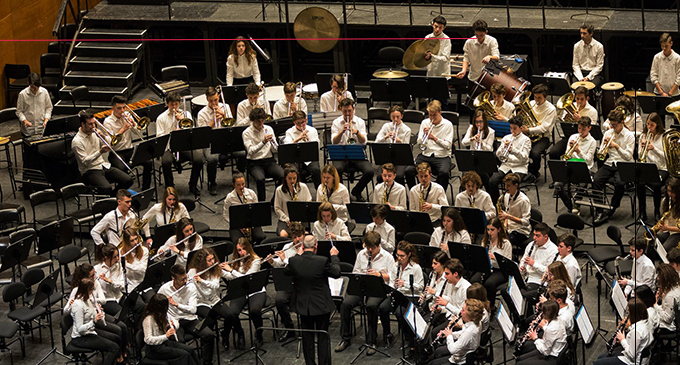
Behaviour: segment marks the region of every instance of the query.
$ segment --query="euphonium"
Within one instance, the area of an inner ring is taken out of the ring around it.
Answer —
[[[646,162],[647,155],[649,150],[648,146],[653,142],[651,141],[652,135],[651,131],[645,135],[645,145],[643,150],[641,154],[640,155],[639,160],[642,164]]]
[[[679,123],[680,121],[680,100],[671,103],[666,106],[665,110],[669,113],[675,114],[674,115],[678,121]]]
[[[574,95],[570,92],[560,97],[558,101],[554,106],[559,110],[564,110],[565,114],[561,119],[561,122],[566,123],[574,123],[579,122],[575,118],[575,114],[577,113],[577,109],[574,103]]]
[[[679,131],[670,127],[662,136],[663,147],[668,171],[671,176],[678,178],[680,178],[680,131]],[[678,103],[676,101],[670,105]]]
[[[517,103],[513,102],[515,106],[515,114],[523,120],[523,124],[529,128],[535,127],[541,124],[535,114],[530,104],[529,99],[531,95],[531,91],[524,91],[517,99]],[[534,142],[542,138],[542,135],[529,135],[530,139]]]
[[[473,104],[474,109],[481,109],[483,112],[487,120],[496,120],[496,116],[497,112],[489,100],[490,98],[490,91],[484,91],[474,99]]]
[[[568,149],[566,153],[561,156],[561,160],[566,161],[572,159],[573,157],[574,152],[576,148],[580,143],[583,139],[580,135],[572,146]]]

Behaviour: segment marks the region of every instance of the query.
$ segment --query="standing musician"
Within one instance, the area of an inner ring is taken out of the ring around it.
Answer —
[[[531,225],[530,221],[531,213],[531,202],[527,196],[519,189],[520,178],[518,174],[512,173],[505,176],[504,181],[506,192],[501,199],[499,203],[497,200],[497,207],[501,209],[497,214],[498,218],[504,223],[508,238],[512,244],[520,248],[524,248],[524,242],[528,239],[531,232]]]
[[[332,247],[330,251],[330,260],[325,257],[316,254],[317,242],[314,237],[309,235],[304,238],[303,253],[290,258],[285,274],[293,277],[293,293],[291,299],[291,307],[300,317],[301,324],[303,329],[328,332],[331,312],[335,309],[328,283],[328,278],[339,278],[341,273],[337,248]],[[317,333],[318,351],[318,364],[330,364],[331,360],[330,345],[330,336],[324,333]],[[315,347],[314,334],[310,332],[303,332],[302,334],[305,363],[309,365],[315,364]]]
[[[250,116],[251,111],[256,108],[264,109],[266,115],[271,115],[270,106],[269,102],[265,98],[259,86],[254,83],[249,83],[245,90],[247,99],[241,101],[237,106],[237,113],[235,126],[249,126],[251,121]]]
[[[202,312],[205,307],[204,301],[200,303],[198,289],[199,283],[197,279],[192,279],[192,283],[187,281],[187,273],[184,265],[179,264],[175,264],[170,269],[172,280],[167,282],[160,287],[158,294],[167,298],[169,304],[167,314],[169,319],[179,323],[179,328],[175,328],[181,343],[186,343],[190,338],[185,333],[195,337],[201,338],[201,345],[204,364],[212,364],[212,360],[214,351],[214,333],[210,328],[206,327],[199,332],[195,329],[201,325],[197,314],[200,309]],[[205,280],[200,282],[204,290],[208,291]],[[218,287],[219,285],[219,275],[218,277]],[[207,312],[202,315],[207,316]],[[221,269],[217,268],[218,273]]]
[[[534,99],[529,103],[539,125],[531,127],[522,124],[521,128],[523,133],[529,135],[537,135],[540,137],[537,141],[533,141],[529,156],[530,160],[528,167],[528,171],[530,175],[528,179],[535,181],[540,175],[541,157],[549,147],[556,118],[556,109],[553,104],[546,99],[549,92],[548,86],[542,84],[538,84],[532,88]]]
[[[188,211],[184,204],[180,201],[178,191],[173,187],[167,187],[163,195],[162,202],[154,204],[143,216],[142,220],[155,221],[157,225],[165,225],[175,223],[183,218],[190,218]],[[148,222],[144,227],[144,234],[147,238],[146,243],[149,248],[153,240],[150,231],[150,225]]]
[[[571,122],[563,122],[567,117],[573,121],[572,123],[578,123],[582,117],[588,117],[591,125],[598,126],[598,122],[599,118],[597,110],[588,103],[589,97],[588,89],[580,85],[574,92],[573,104],[577,111],[572,114],[565,109],[559,112],[562,112],[558,117],[560,121],[557,125],[560,130],[562,123],[569,123]],[[549,154],[550,159],[555,160],[560,159],[563,151],[568,150],[567,143],[572,141],[567,138],[562,138],[551,147]]]
[[[170,149],[170,143],[168,143],[162,158],[162,166],[164,179],[166,187],[174,187],[174,179],[172,173],[172,164],[176,162],[176,166],[181,172],[181,161],[192,161],[192,168],[189,183],[189,189],[195,195],[199,195],[199,191],[196,186],[203,167],[203,153],[199,150],[188,151],[173,153]],[[165,102],[169,109],[159,115],[156,120],[157,136],[169,135],[174,130],[180,129],[179,121],[183,119],[193,120],[190,110],[180,110],[180,103],[187,104],[178,91],[172,91],[167,94]]]
[[[261,77],[258,65],[256,52],[252,48],[249,42],[242,36],[238,36],[232,43],[229,49],[229,53],[226,64],[227,68],[226,81],[228,86],[243,84],[254,83],[259,85],[261,82]]]
[[[624,292],[627,296],[636,286],[645,285],[650,287],[654,292],[656,289],[655,266],[651,259],[645,255],[645,251],[647,243],[644,237],[632,237],[629,241],[630,251],[630,255],[633,260],[633,265],[631,271],[631,279],[618,278],[618,284],[624,288]]]
[[[331,112],[340,111],[340,102],[346,98],[353,100],[352,93],[348,91],[347,78],[347,74],[337,74],[332,76],[329,82],[331,86],[331,90],[322,94],[320,98],[320,112]]]
[[[443,251],[448,252],[448,242],[464,243],[471,244],[471,239],[459,211],[454,208],[445,209],[441,222],[441,226],[435,228],[431,236],[429,246],[438,247]]]
[[[493,173],[489,181],[489,187],[488,191],[493,202],[497,200],[500,195],[499,186],[507,174],[513,173],[517,176],[518,184],[526,175],[529,162],[529,156],[531,148],[531,141],[528,136],[522,133],[522,121],[520,117],[512,117],[509,121],[511,133],[503,137],[496,152],[496,156],[501,160],[501,164],[498,168],[497,172]]]
[[[258,201],[256,193],[252,190],[246,187],[246,180],[244,174],[240,172],[237,172],[232,175],[232,184],[235,188],[225,197],[223,211],[223,216],[229,227],[230,237],[231,241],[238,241],[241,237],[245,237],[254,242],[260,242],[265,239],[265,235],[261,227],[242,228],[240,229],[232,228],[230,224],[230,217],[229,208],[233,205],[237,205],[253,203]]]
[[[71,148],[74,153],[78,166],[79,171],[85,184],[93,187],[101,194],[109,195],[114,191],[121,189],[126,189],[133,185],[133,180],[130,175],[107,162],[104,155],[111,150],[96,133],[95,130],[97,129],[96,120],[93,115],[86,111],[80,111],[78,115],[81,125],[71,144]],[[115,189],[111,190],[111,183],[116,183]]]
[[[283,90],[284,92],[284,98],[277,101],[274,106],[273,113],[273,119],[278,119],[293,116],[294,113],[299,110],[306,114],[308,110],[306,102],[302,96],[297,94],[298,91],[297,86],[302,87],[302,86],[292,82],[287,82],[284,86]]]
[[[558,303],[553,300],[548,300],[542,304],[542,318],[538,326],[543,330],[542,338],[538,338],[537,330],[535,327],[525,335],[528,339],[533,341],[533,346],[523,346],[527,348],[522,354],[516,358],[517,364],[528,365],[539,364],[544,365],[557,364],[557,358],[567,344],[567,333],[562,322],[558,319],[559,307]]]
[[[558,155],[564,151],[562,155],[555,157],[551,155],[551,159],[561,159],[563,155],[568,157],[569,160],[574,159],[583,159],[592,175],[595,173],[595,167],[594,160],[597,147],[597,142],[590,133],[592,126],[590,118],[585,116],[578,119],[578,133],[572,134],[565,144],[565,149],[560,150],[556,150],[557,146],[554,146],[551,150],[551,154],[554,149]],[[566,208],[573,213],[578,213],[579,209],[574,206],[569,179],[567,175],[567,182],[554,182],[555,193],[560,197]],[[566,138],[561,140],[567,140]]]
[[[100,283],[103,292],[107,302],[103,307],[105,312],[112,315],[116,315],[122,308],[118,303],[122,296],[125,289],[125,278],[120,263],[120,257],[118,249],[113,244],[109,243],[102,246],[102,252],[103,260],[94,266],[96,278]]]
[[[131,112],[126,111],[126,101],[124,97],[118,95],[113,97],[111,101],[112,107],[112,113],[104,120],[103,124],[106,129],[117,136],[120,136],[120,141],[116,144],[111,144],[111,149],[119,154],[110,153],[108,158],[111,165],[116,167],[123,172],[127,170],[123,161],[128,162],[131,160],[133,153],[132,138],[133,140],[133,130],[137,131],[141,138],[141,131],[137,128],[137,124]],[[151,172],[153,168],[152,160],[142,162],[143,169],[142,178],[142,190],[148,190],[151,186]]]
[[[434,227],[441,223],[441,206],[450,205],[444,189],[440,184],[431,181],[432,177],[432,172],[430,166],[427,162],[421,162],[416,166],[418,179],[420,183],[417,185],[414,184],[409,193],[409,210],[414,211],[427,212]]]
[[[493,202],[489,194],[485,191],[480,189],[482,186],[482,180],[478,174],[474,171],[467,171],[463,176],[461,180],[461,185],[466,189],[455,197],[455,207],[463,207],[478,208],[485,212],[485,215],[488,220],[496,216],[496,210]]]
[[[495,312],[495,308],[496,288],[506,281],[505,277],[502,271],[500,270],[496,256],[498,254],[508,259],[512,259],[512,244],[507,238],[506,232],[500,219],[493,217],[487,223],[486,231],[482,240],[482,246],[488,249],[489,259],[492,266],[492,273],[485,279],[480,272],[474,274],[470,281],[473,283],[479,283],[484,279],[483,283],[484,287],[489,294],[490,307],[492,308],[491,312]]]
[[[490,100],[491,105],[493,106],[496,112],[496,116],[495,119],[501,121],[508,121],[512,117],[515,108],[513,104],[505,99],[506,93],[506,87],[502,84],[497,82],[492,85],[490,89],[492,100]]]
[[[389,206],[391,210],[406,210],[407,206],[406,197],[406,188],[399,182],[395,181],[398,176],[397,172],[401,166],[397,167],[391,163],[386,163],[381,166],[382,175],[382,183],[378,184],[373,191],[373,195],[372,202],[376,204],[385,204]]]
[[[674,334],[677,330],[675,322],[675,307],[677,302],[680,301],[680,280],[674,268],[668,264],[662,263],[656,268],[657,280],[657,302],[655,306],[659,315],[660,323],[660,334]]]
[[[540,222],[534,225],[533,232],[534,240],[527,246],[523,255],[520,261],[520,271],[525,278],[527,285],[526,291],[523,295],[529,298],[534,298],[546,271],[548,266],[555,261],[559,254],[556,246],[549,238],[550,227],[544,223]]]
[[[611,200],[612,209],[606,212],[600,208],[597,208],[597,215],[593,223],[598,226],[602,224],[611,217],[619,206],[622,198],[625,192],[625,184],[621,180],[617,165],[618,162],[632,162],[635,139],[634,133],[624,127],[623,120],[623,115],[620,110],[615,109],[609,112],[608,118],[613,129],[604,133],[602,142],[598,154],[608,154],[603,166],[599,168],[593,179],[593,188],[604,191],[605,185],[609,180],[613,178],[615,187],[614,194]]]
[[[249,316],[253,323],[255,328],[261,328],[263,324],[262,313],[262,309],[265,305],[266,293],[264,286],[260,291],[242,298],[232,299],[230,303],[231,312],[235,314],[234,320],[232,322],[232,327],[238,338],[235,347],[239,350],[245,349],[245,338],[243,329],[240,320],[238,320],[238,315],[246,305],[248,300]],[[222,275],[228,280],[234,279],[260,271],[261,259],[254,251],[249,241],[245,238],[240,238],[234,248],[232,259],[236,259],[250,255],[244,259],[236,262],[231,265],[221,262],[220,267],[227,272]],[[257,343],[256,347],[262,347],[263,341],[263,331],[257,329],[255,339]]]
[[[604,64],[604,48],[602,44],[593,38],[594,30],[594,26],[590,24],[584,23],[580,28],[580,34],[581,40],[574,45],[572,67],[574,81],[588,81],[592,82],[599,87],[603,82],[603,78],[601,74]]]
[[[416,166],[426,161],[432,168],[432,172],[437,175],[437,180],[438,184],[446,189],[450,178],[451,158],[450,158],[453,145],[453,126],[451,122],[441,117],[441,103],[434,99],[427,107],[429,118],[422,121],[418,135],[418,142],[420,145],[421,153],[416,157],[415,162]],[[413,166],[409,166],[406,170],[406,177],[408,185],[412,187],[415,186],[415,176],[417,172]]]
[[[391,254],[393,253],[395,246],[395,228],[390,224],[386,222],[386,218],[389,211],[386,205],[382,204],[371,207],[370,214],[373,222],[366,226],[365,232],[374,231],[381,235],[381,247]]]
[[[318,131],[314,127],[307,125],[307,113],[301,110],[297,110],[292,115],[294,126],[287,130],[283,142],[285,144],[307,142],[319,142]],[[321,184],[321,172],[318,158],[312,158],[313,161],[306,162],[297,166],[302,177],[311,176],[314,186],[317,186]]]
[[[680,218],[680,205],[678,201],[680,197],[680,179],[671,176],[666,183],[666,196],[662,202],[662,213],[665,214],[665,218],[661,224],[658,231],[657,236],[662,243],[669,254],[672,249],[677,247],[680,240],[680,227],[677,226],[678,219]]]
[[[447,20],[443,16],[439,15],[432,20],[431,24],[433,32],[425,36],[425,39],[430,38],[439,38],[439,50],[437,54],[432,54],[429,50],[424,57],[426,61],[431,61],[427,66],[427,76],[439,77],[450,74],[451,71],[449,58],[451,51],[451,42],[448,36],[442,32],[446,29]],[[445,103],[447,101],[441,101]]]
[[[319,207],[317,218],[312,227],[312,233],[317,240],[347,241],[351,241],[350,234],[346,225],[338,216],[334,206],[329,202],[323,202]]]
[[[274,210],[279,220],[277,226],[277,231],[281,237],[289,237],[290,233],[289,229],[291,224],[287,203],[290,201],[295,201],[308,202],[313,200],[306,184],[300,182],[297,168],[292,164],[286,164],[284,167],[284,175],[282,184],[276,188],[274,204]]]
[[[410,127],[404,124],[403,119],[404,109],[398,105],[392,105],[389,110],[389,115],[391,122],[386,122],[381,128],[375,139],[375,143],[396,143],[409,144],[411,139],[412,133]],[[405,175],[407,166],[401,165],[396,166],[396,180],[402,184],[405,182]],[[382,176],[378,176],[378,180],[380,180]]]
[[[209,104],[202,108],[198,113],[196,127],[204,127],[208,126],[214,129],[221,128],[221,122],[227,118],[232,118],[231,109],[229,105],[220,103],[220,94],[214,87],[210,86],[206,89],[205,95]],[[220,157],[220,153],[211,153],[211,147],[209,146],[202,150],[204,159],[207,163],[208,187],[210,195],[217,195],[217,188],[216,181],[217,167]]]
[[[101,236],[105,233],[109,243],[115,246],[119,244],[123,232],[128,225],[128,221],[132,222],[137,219],[137,215],[130,209],[132,202],[131,193],[127,190],[119,189],[116,194],[117,204],[117,208],[105,214],[103,218],[93,227],[90,233],[95,245],[95,259],[101,262],[101,257],[98,253],[99,247],[104,244],[104,241]]]
[[[268,177],[274,179],[276,186],[280,183],[284,175],[283,169],[276,161],[274,154],[278,149],[278,143],[272,127],[264,125],[264,120],[266,116],[264,109],[260,108],[255,108],[250,113],[251,126],[244,130],[242,135],[247,155],[249,173],[255,179],[257,188],[258,201],[266,201],[265,179]]]
[[[493,151],[493,144],[495,141],[495,131],[489,127],[485,114],[482,109],[476,109],[473,117],[475,121],[468,129],[462,141],[462,146],[469,146],[471,150]]]
[[[659,173],[660,183],[653,183],[647,184],[640,182],[637,185],[637,194],[639,205],[640,219],[647,222],[646,199],[646,189],[647,185],[652,188],[654,208],[653,215],[655,223],[661,218],[660,209],[662,188],[665,184],[669,176],[667,168],[662,136],[664,132],[664,120],[655,112],[649,113],[649,115],[641,136],[639,140],[638,151],[638,155],[641,162],[652,163],[656,165]]]
[[[463,49],[464,51],[464,57],[462,69],[455,77],[462,79],[469,69],[468,79],[472,82],[477,81],[483,70],[483,65],[488,63],[492,60],[499,60],[499,49],[497,40],[493,37],[488,35],[488,25],[486,21],[478,18],[472,25],[475,36],[465,42]]]
[[[177,255],[177,264],[186,265],[189,252],[201,249],[203,246],[203,239],[194,229],[193,220],[189,218],[182,218],[177,223],[175,231],[175,235],[170,237],[158,250],[157,255],[164,255],[164,253],[169,251]],[[184,240],[185,241],[179,244],[177,243]]]
[[[452,328],[447,327],[438,334],[446,338],[446,346],[442,346],[437,349],[433,356],[433,360],[427,364],[432,365],[465,364],[467,354],[473,352],[479,347],[479,343],[481,332],[480,327],[482,319],[484,315],[484,303],[476,299],[466,299],[461,311],[461,318],[464,324],[461,330],[454,332]]]
[[[127,292],[134,290],[144,279],[149,259],[149,250],[143,244],[140,236],[135,228],[128,228],[123,231],[119,247],[119,252],[121,256],[121,264],[124,265],[126,278]]]
[[[363,248],[357,255],[353,271],[354,274],[363,274],[381,277],[386,284],[391,284],[394,280],[397,269],[392,255],[380,247],[380,234],[370,231],[364,234],[363,239]],[[375,354],[375,347],[377,343],[377,331],[379,307],[384,300],[389,302],[388,298],[383,299],[374,297],[361,298],[354,295],[346,295],[340,307],[341,321],[341,331],[342,341],[334,348],[335,352],[341,352],[351,345],[351,334],[352,309],[360,304],[360,302],[365,300],[368,319],[368,336],[365,341],[370,345],[367,351],[368,356]],[[390,333],[389,320],[387,323],[383,322],[383,334],[386,336]]]
[[[39,74],[35,73],[30,73],[28,77],[28,86],[19,93],[16,106],[16,115],[19,120],[21,132],[23,137],[42,134],[46,125],[51,118],[53,107],[49,92],[45,88],[41,86],[42,80]]]
[[[644,123],[640,114],[636,110],[635,104],[630,97],[626,95],[622,95],[615,100],[615,107],[623,113],[623,119],[624,127],[632,132],[634,132],[636,139],[640,136],[644,127]],[[613,128],[608,118],[602,125],[602,130],[605,131]]]
[[[573,254],[573,249],[576,243],[576,237],[570,233],[565,233],[558,237],[558,243],[557,247],[559,254],[556,262],[562,262],[567,270],[569,277],[574,288],[578,287],[582,276],[580,266]]]
[[[149,301],[143,313],[142,327],[144,335],[145,349],[146,356],[150,359],[157,360],[172,360],[172,364],[183,365],[198,365],[200,360],[194,351],[192,347],[178,341],[177,328],[177,323],[169,314],[172,309],[166,296],[161,294],[155,294]]]
[[[332,124],[331,128],[332,144],[339,145],[356,144],[365,145],[367,140],[366,122],[355,115],[355,104],[353,100],[349,98],[345,98],[339,104],[342,112],[342,116],[335,119]],[[366,201],[362,196],[362,192],[372,180],[374,173],[372,164],[367,160],[353,160],[349,161],[332,161],[339,175],[352,167],[356,171],[361,172],[362,176],[356,184],[351,193],[357,201],[362,202]]]
[[[639,298],[628,299],[627,310],[628,314],[626,323],[621,324],[624,326],[618,328],[612,345],[621,344],[615,348],[612,354],[606,352],[598,356],[597,360],[595,360],[594,365],[617,365],[644,364],[642,358],[643,350],[647,348],[653,341],[653,334],[649,332],[647,323],[648,317],[648,313],[645,305]]]
[[[659,95],[666,97],[671,96],[676,96],[680,95],[680,56],[672,49],[673,43],[672,36],[668,33],[664,33],[660,36],[659,41],[662,51],[656,54],[653,59],[650,72],[650,81],[655,87],[654,92]]]
[[[322,169],[321,174],[322,184],[317,187],[316,194],[316,201],[323,202],[330,202],[336,211],[339,218],[344,222],[348,221],[349,216],[346,204],[350,203],[349,191],[341,181],[337,170],[333,164],[327,164]]]

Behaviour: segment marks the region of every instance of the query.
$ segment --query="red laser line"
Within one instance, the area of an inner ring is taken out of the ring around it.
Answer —
[[[112,39],[77,39],[78,41],[97,42],[151,42],[162,41],[166,42],[177,41],[235,41],[237,38],[210,38],[188,39],[148,39],[126,38],[116,38]],[[301,41],[330,40],[363,41],[369,40],[374,41],[385,41],[408,40],[419,40],[424,38],[418,37],[411,38],[267,38],[251,39],[255,41]],[[0,39],[0,42],[71,42],[73,39],[58,39]],[[456,40],[462,40],[475,39],[473,38],[427,38],[430,39],[439,40],[443,39]]]

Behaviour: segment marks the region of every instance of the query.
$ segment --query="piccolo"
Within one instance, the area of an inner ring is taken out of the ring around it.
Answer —
[[[177,246],[185,242],[197,234],[196,232],[192,233],[192,234],[178,242],[177,242],[172,246]],[[150,260],[152,261],[161,256],[164,256],[166,252],[170,251],[168,250],[164,250],[154,255]]]
[[[170,328],[175,329],[171,319],[167,313],[166,315]],[[175,339],[175,341],[179,342],[178,339],[176,332],[173,335]]]

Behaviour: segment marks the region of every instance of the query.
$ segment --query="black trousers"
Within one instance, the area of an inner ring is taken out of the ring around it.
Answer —
[[[639,206],[639,210],[640,214],[646,214],[646,186],[652,187],[653,192],[653,197],[654,209],[652,217],[653,217],[655,213],[660,212],[661,198],[662,189],[666,182],[669,176],[668,171],[659,171],[660,183],[652,183],[648,184],[640,183],[637,186],[637,195]]]
[[[187,333],[193,337],[201,339],[202,359],[204,364],[212,364],[214,353],[214,333],[210,328],[206,327],[197,332],[195,330],[201,321],[197,319],[192,321],[186,320],[179,320],[180,327],[178,330],[178,338],[182,343],[186,343],[191,338],[188,338]]]
[[[103,365],[110,365],[114,364],[118,356],[120,347],[115,342],[98,335],[91,334],[75,338],[70,341],[74,345],[81,348],[104,352],[104,356]]]
[[[197,185],[204,162],[202,150],[198,149],[199,150],[180,152],[179,155],[179,163],[186,161],[192,161],[192,168],[189,182],[189,186],[195,186]],[[166,150],[162,158],[162,167],[165,184],[166,187],[173,186],[174,188],[174,179],[172,173],[172,165],[175,161],[175,153],[168,150]]]
[[[296,164],[298,168],[299,174],[300,172],[301,181],[305,181],[304,179],[308,176],[310,176],[313,182],[314,187],[320,186],[321,182],[321,170],[320,165],[318,161],[313,161],[308,164],[310,165],[304,164]]]
[[[143,167],[142,176],[142,190],[148,190],[151,186],[151,175],[153,167],[152,161],[149,160],[142,163],[141,166]],[[113,152],[109,152],[109,161],[113,167],[115,167],[125,172],[127,169],[124,165],[122,161],[115,156]],[[130,162],[134,150],[131,148],[115,152],[131,167]]]
[[[250,319],[253,321],[254,328],[262,327],[263,323],[262,315],[261,313],[266,301],[266,293],[262,292],[253,295],[248,298],[243,297],[231,300],[230,305],[231,312],[235,315],[233,322],[233,330],[238,333],[243,332],[243,329],[239,319],[238,320],[238,315],[245,306],[248,299]],[[261,338],[262,336],[262,331],[256,332],[256,337]]]
[[[95,170],[89,170],[84,174],[82,175],[83,183],[86,185],[94,187],[98,193],[106,195],[114,196],[116,191],[120,189],[127,189],[131,187],[133,183],[133,180],[131,176],[125,172],[113,166],[109,169]],[[111,183],[115,184],[114,190],[111,187]]]
[[[168,340],[159,345],[145,345],[147,358],[155,360],[168,360],[168,363],[176,365],[199,365],[200,361],[193,348],[185,344],[178,342]]]
[[[360,304],[363,298],[353,295],[348,295],[347,294],[340,307],[341,321],[341,335],[343,340],[350,340],[352,336],[351,331],[351,324],[352,318],[351,313],[352,309]],[[366,308],[368,320],[368,332],[367,343],[375,345],[377,341],[377,333],[378,311],[383,299],[371,297],[366,297]]]
[[[349,168],[353,168],[353,169],[361,172],[362,176],[351,191],[351,194],[355,196],[361,195],[361,194],[367,186],[372,180],[375,174],[373,169],[373,165],[368,161],[333,161],[333,165],[335,166],[337,170],[339,175],[341,175]]]
[[[98,335],[115,342],[120,346],[120,354],[124,354],[128,343],[128,327],[123,321],[117,321],[112,315],[105,314],[106,325],[101,321],[95,322],[95,329]]]
[[[486,277],[482,283],[482,274],[478,272],[474,274],[470,280],[471,283],[481,283],[485,287],[487,295],[487,299],[489,300],[491,308],[495,308],[496,291],[498,286],[506,282],[505,276],[503,274],[500,269],[493,269],[492,273]]]
[[[292,296],[292,291],[276,291],[275,304],[282,323],[286,328],[290,329],[294,329],[294,324],[291,316],[289,307]]]
[[[326,314],[318,315],[300,315],[301,325],[303,329],[314,330],[329,331],[330,313]],[[331,365],[330,341],[329,334],[319,333],[316,336],[318,344],[318,365]],[[315,365],[315,348],[314,333],[308,332],[303,332],[302,334],[303,352],[306,365]]]
[[[277,187],[280,184],[284,176],[284,172],[281,166],[277,164],[276,160],[272,157],[258,160],[248,160],[249,166],[249,173],[255,180],[257,188],[258,201],[266,201],[265,179],[268,177],[273,179]]]
[[[427,156],[420,154],[415,158],[415,165],[417,165],[423,162],[427,162],[430,166],[432,170],[432,174],[436,176],[436,182],[441,185],[444,189],[446,191],[448,187],[450,178],[451,160],[449,157],[441,157]],[[406,181],[410,187],[416,186],[416,179],[417,171],[415,166],[409,166],[406,168]]]
[[[529,155],[530,161],[528,167],[528,172],[532,174],[537,177],[539,176],[539,172],[541,165],[541,154],[546,151],[550,144],[550,140],[546,137],[543,137],[537,141],[532,143],[532,147]]]
[[[224,322],[225,330],[230,330],[234,322],[237,322],[238,312],[234,312],[232,308],[228,305],[224,303],[218,303],[213,306],[219,316],[223,318]],[[197,308],[196,314],[201,318],[206,318],[209,314],[211,308],[200,304]]]
[[[618,167],[604,165],[599,168],[594,177],[593,188],[604,191],[605,185],[611,178],[613,178],[615,187],[613,196],[611,200],[611,205],[613,209],[617,209],[620,205],[621,200],[625,192],[625,183],[622,182],[620,176],[618,172]]]

